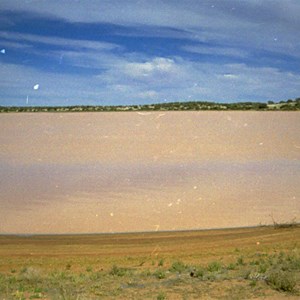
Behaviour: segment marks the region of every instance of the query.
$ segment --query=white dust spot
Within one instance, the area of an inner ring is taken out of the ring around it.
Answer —
[[[228,74],[224,74],[223,77],[231,79],[235,79],[239,76],[233,74],[227,73]]]
[[[114,213],[111,212],[110,215],[112,218],[114,215]]]
[[[5,54],[6,52],[6,50],[5,49],[1,49],[0,53],[1,51],[1,54]]]
[[[39,84],[35,84],[33,87],[34,90],[38,90],[39,88]]]
[[[168,207],[170,207],[174,204],[172,203],[170,203],[169,202]]]
[[[193,188],[194,190],[197,189],[197,186],[194,186]]]
[[[244,123],[244,127],[247,127],[249,125],[246,123]]]
[[[137,112],[137,114],[145,116],[147,115],[151,115],[153,113],[149,112]]]
[[[158,115],[157,118],[161,118],[159,117],[165,116],[165,113],[162,113]]]
[[[178,206],[180,204],[181,200],[180,198],[176,200],[178,201],[176,202]]]
[[[257,243],[256,241],[256,245],[260,245],[260,244],[259,240]]]
[[[94,215],[97,217],[98,217],[98,214]]]
[[[263,144],[263,142],[260,142],[259,145],[262,146]]]

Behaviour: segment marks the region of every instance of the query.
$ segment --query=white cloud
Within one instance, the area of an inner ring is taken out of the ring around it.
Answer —
[[[214,9],[210,1],[188,0],[184,1],[142,0],[127,0],[121,1],[99,0],[79,1],[72,2],[65,0],[39,1],[7,0],[1,0],[1,9],[11,11],[33,14],[37,16],[57,18],[73,23],[106,23],[138,28],[135,32],[142,35],[159,35],[160,30],[162,35],[173,37],[177,35],[198,41],[212,42],[227,45],[228,56],[236,48],[243,44],[244,48],[267,50],[299,57],[300,47],[300,41],[296,39],[299,33],[300,21],[300,2],[296,0],[276,0],[270,1],[260,0],[252,1],[248,0],[244,1],[231,0],[214,2]]]
[[[56,37],[49,37],[30,34],[2,31],[0,31],[0,38],[2,38],[11,41],[15,41],[13,42],[19,41],[19,43],[11,44],[13,47],[15,44],[16,48],[19,44],[19,48],[24,42],[45,44],[53,46],[59,46],[63,48],[74,48],[78,50],[91,50],[95,51],[104,50],[111,50],[119,47],[118,45],[110,43],[104,42],[95,41],[87,40],[71,39]]]
[[[206,16],[204,12],[194,10],[193,7],[197,1],[177,2],[170,2],[154,0],[150,1],[144,0],[129,0],[121,1],[99,0],[80,1],[72,2],[64,0],[40,1],[6,0],[2,0],[2,9],[27,12],[42,15],[49,17],[57,17],[71,22],[98,23],[102,22],[106,23],[123,25],[128,26],[134,25],[169,26],[181,27],[187,25],[195,25],[199,24],[199,17]]]
[[[147,98],[154,99],[159,97],[159,95],[156,91],[150,90],[146,91],[144,91],[139,93],[138,95],[139,97],[145,99],[143,98],[149,99]]]
[[[223,77],[230,79],[234,79],[238,78],[238,76],[234,74],[224,74]]]
[[[189,52],[202,54],[217,55],[229,56],[241,58],[244,58],[248,56],[248,51],[243,50],[236,48],[224,47],[220,46],[210,47],[202,45],[193,46],[189,45],[186,45],[182,47],[182,49]]]
[[[54,18],[59,22],[64,21],[74,23],[106,23],[124,26],[113,30],[111,34],[118,40],[118,35],[175,38],[184,40],[180,50],[184,50],[186,57],[191,57],[191,53],[224,56],[226,61],[248,61],[249,64],[206,62],[191,61],[187,58],[172,55],[172,51],[166,48],[171,54],[152,56],[131,51],[113,43],[20,33],[10,31],[8,26],[13,26],[14,22],[6,22],[6,31],[0,31],[1,47],[7,49],[0,71],[1,77],[0,88],[7,102],[24,104],[19,95],[30,96],[31,103],[37,104],[46,100],[48,104],[97,103],[102,104],[138,103],[142,100],[146,102],[161,101],[166,98],[170,101],[183,100],[201,100],[228,101],[280,99],[299,97],[300,83],[300,74],[279,70],[269,63],[272,67],[251,67],[248,58],[254,59],[260,51],[278,53],[296,58],[300,57],[300,42],[298,38],[300,22],[300,4],[298,0],[273,0],[271,6],[269,1],[262,0],[248,1],[216,1],[212,9],[211,1],[185,0],[187,1],[137,0],[111,1],[107,0],[73,1],[59,0],[45,1],[1,0],[1,8],[2,12],[19,13],[25,17]],[[10,56],[11,49],[22,52],[26,64],[32,63],[31,67],[4,63]],[[50,73],[60,64],[67,67],[80,67],[80,73]],[[48,73],[40,69],[33,61],[36,57],[47,59]],[[41,88],[32,95],[32,86],[39,81]],[[35,45],[52,47],[35,47]],[[68,97],[70,102],[65,102]]]
[[[171,73],[175,71],[176,67],[173,59],[165,58],[161,57],[157,57],[153,59],[153,60],[141,63],[138,63],[130,62],[124,65],[123,70],[124,73],[132,77],[138,78],[143,77],[155,76],[155,75]]]
[[[6,100],[15,103],[25,104],[26,96],[29,95],[30,103],[36,105],[40,104],[57,105],[62,103],[66,105],[83,103],[96,104],[125,104],[163,102],[163,98],[170,101],[189,100],[234,101],[252,101],[272,99],[277,100],[286,99],[299,96],[300,84],[300,75],[287,72],[282,72],[275,68],[251,67],[244,64],[229,64],[199,63],[181,59],[174,59],[158,57],[142,62],[138,60],[134,63],[132,56],[130,61],[126,58],[119,58],[117,64],[107,64],[107,69],[96,76],[90,75],[67,74],[63,75],[53,73],[49,73],[29,67],[6,64],[1,65],[0,73],[1,79],[0,88],[5,94],[9,95]],[[37,91],[32,91],[32,86],[38,82],[41,88]],[[133,73],[128,72],[128,67],[133,65],[137,68]],[[143,76],[143,72],[147,72],[148,76]],[[20,100],[20,95],[24,96]]]
[[[8,49],[25,49],[32,48],[32,45],[27,44],[25,43],[17,42],[2,40],[1,43],[1,45],[6,47]]]

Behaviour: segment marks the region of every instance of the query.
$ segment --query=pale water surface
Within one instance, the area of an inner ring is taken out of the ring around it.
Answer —
[[[1,129],[0,136],[0,186],[1,190],[0,209],[0,233],[48,233],[137,231],[195,229],[258,225],[272,222],[272,217],[279,222],[291,221],[295,218],[300,221],[300,114],[296,112],[146,112],[119,113],[66,113],[0,114]]]

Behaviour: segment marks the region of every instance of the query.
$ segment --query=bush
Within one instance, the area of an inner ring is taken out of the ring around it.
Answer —
[[[124,276],[127,272],[127,269],[118,267],[119,266],[114,265],[111,270],[110,273],[110,275],[116,276],[120,276],[120,277]]]
[[[266,272],[268,268],[269,267],[265,264],[260,264],[258,267],[258,272],[261,273],[266,273]]]
[[[24,272],[22,272],[21,278],[25,280],[29,283],[34,284],[36,284],[42,281],[42,278],[40,269],[32,267],[29,267],[25,269]]]
[[[222,268],[222,266],[220,262],[216,261],[215,261],[213,262],[212,262],[208,265],[207,270],[211,272],[217,272],[221,270]]]
[[[195,277],[203,278],[204,276],[204,271],[201,267],[199,270],[198,268],[195,272]]]
[[[93,270],[91,266],[87,266],[89,267],[86,267],[86,271],[88,272],[92,272]]]
[[[240,256],[237,260],[236,264],[242,266],[246,265],[246,264],[244,260],[243,256]]]
[[[185,268],[187,268],[185,264],[180,261],[177,261],[173,263],[170,269],[171,272],[176,272],[181,273],[187,269]]]
[[[290,292],[294,291],[296,285],[296,281],[294,276],[293,274],[289,272],[285,272],[281,270],[272,270],[268,275],[266,280],[267,284],[271,286],[274,289],[279,291]]]
[[[157,270],[152,274],[158,279],[164,279],[166,276],[166,274],[164,270]]]
[[[236,268],[236,264],[232,263],[230,263],[227,267],[228,270],[235,270]]]
[[[160,259],[159,264],[158,262],[158,266],[163,266],[164,262],[164,259]]]
[[[160,292],[157,297],[157,300],[165,300],[166,298],[165,294],[162,292]]]

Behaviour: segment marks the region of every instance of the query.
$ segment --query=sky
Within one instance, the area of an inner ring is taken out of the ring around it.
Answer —
[[[103,105],[127,105],[182,101],[205,101],[224,102],[284,100],[300,97],[300,0],[219,0],[30,0],[0,0],[0,105],[8,106]]]

